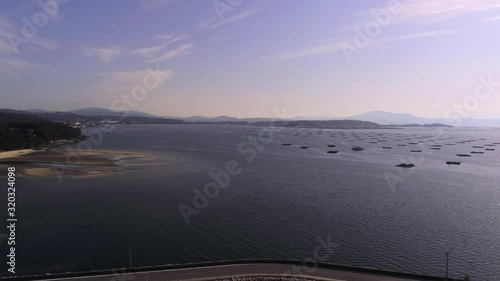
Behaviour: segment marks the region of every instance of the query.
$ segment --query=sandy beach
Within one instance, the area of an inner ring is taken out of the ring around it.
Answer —
[[[131,160],[146,160],[153,157],[146,153],[142,153],[122,151],[96,150],[88,151],[69,151],[62,148],[46,150],[35,150],[29,149],[4,152],[0,152],[0,167],[3,169],[11,166],[15,167],[19,174],[27,176],[36,177],[73,176],[100,176],[121,171],[128,165]]]
[[[13,158],[31,153],[35,151],[36,150],[30,149],[25,149],[23,150],[16,150],[12,151],[0,152],[0,160],[8,158]]]

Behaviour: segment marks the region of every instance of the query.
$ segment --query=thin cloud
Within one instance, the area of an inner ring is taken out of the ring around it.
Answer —
[[[190,53],[190,49],[195,45],[193,44],[186,44],[184,45],[183,45],[174,50],[172,50],[159,57],[152,59],[146,61],[148,62],[158,62],[171,59],[185,55]]]
[[[279,60],[286,60],[310,56],[314,56],[342,51],[344,47],[351,46],[348,44],[354,45],[348,40],[339,40],[330,44],[321,45],[308,48],[301,50],[285,53],[279,56]],[[457,33],[459,30],[439,30],[441,31],[421,32],[400,36],[390,37],[379,39],[372,39],[372,44],[379,43],[383,43],[399,41],[411,40],[425,38],[430,37],[434,37],[448,34]]]
[[[122,55],[123,54],[120,47],[112,47],[110,48],[86,48],[82,51],[86,56],[93,57],[97,57],[101,59],[104,63],[108,63],[112,62],[115,58]]]
[[[289,52],[282,54],[279,58],[279,60],[286,60],[304,57],[324,54],[336,52],[342,50],[342,44],[346,41],[340,41],[342,42],[337,42],[329,44],[321,45],[300,50],[291,52]]]
[[[164,34],[158,34],[154,36],[154,39],[161,40],[170,40],[176,37],[177,35],[170,33],[166,33]]]
[[[18,59],[12,58],[4,59],[0,58],[0,72],[10,72],[25,71],[34,69],[41,66],[41,65],[32,63]]]
[[[8,34],[9,34],[8,30],[12,30],[15,26],[13,22],[3,16],[0,15],[0,54],[9,54],[14,52],[14,50],[8,38]]]
[[[45,38],[39,37],[35,37],[31,39],[28,39],[27,44],[29,44],[40,47],[40,48],[51,51],[54,50],[59,49],[59,45],[53,40]],[[8,35],[3,38],[0,38],[0,53],[3,54],[10,54],[15,52],[15,48],[13,47]],[[16,47],[20,47],[19,48],[25,43],[20,43],[22,44]],[[0,35],[1,37],[1,33],[0,31]]]
[[[14,34],[20,37],[25,38],[21,34],[21,30],[19,26],[15,23],[9,19],[5,17],[0,17],[0,37],[5,37],[2,39],[0,38],[0,53],[10,53],[14,52],[14,49],[10,42],[9,37]],[[54,40],[42,37],[36,35],[35,37],[28,39],[28,43],[42,48],[46,50],[55,50],[59,48],[59,45]],[[4,47],[6,43],[10,46],[10,50]]]
[[[410,40],[423,38],[430,37],[434,37],[444,35],[451,34],[459,32],[458,30],[439,30],[441,31],[422,32],[401,36],[391,37],[383,39],[378,40],[375,42],[382,42],[380,43],[387,42],[401,41]]]
[[[159,45],[129,50],[119,47],[97,48],[84,48],[83,53],[88,56],[100,58],[104,63],[110,63],[118,57],[126,54],[142,56],[146,58],[146,62],[157,62],[170,59],[184,55],[189,53],[189,50],[194,44],[186,44],[182,45],[176,49],[166,52],[167,47],[174,43],[189,39],[189,35],[168,36],[164,35],[157,35],[153,38],[169,38],[169,40]]]
[[[128,87],[131,84],[141,84],[144,78],[144,77],[152,75],[146,70],[138,70],[134,71],[121,71],[105,73],[99,73],[98,75],[103,83],[122,83],[127,84]],[[168,68],[164,70],[160,70],[156,72],[158,77],[162,77],[162,80],[166,80],[171,78],[174,72]]]
[[[147,58],[151,58],[157,56],[159,52],[163,50],[171,44],[181,41],[189,39],[189,35],[174,36],[167,34],[160,34],[154,36],[155,39],[159,39],[163,38],[163,40],[168,40],[168,41],[160,45],[155,46],[136,49],[130,51],[130,54],[135,55],[139,55],[143,56]]]
[[[8,31],[17,30],[20,28],[12,21],[6,17],[1,15],[0,16],[0,35],[3,36],[8,34]]]
[[[14,52],[14,51],[10,43],[5,40],[4,41],[1,37],[0,40],[0,54],[9,54]]]
[[[140,55],[149,58],[153,57],[159,52],[166,47],[164,45],[160,45],[158,46],[141,48],[130,51],[130,54],[135,55]]]
[[[227,24],[243,20],[244,19],[254,15],[262,9],[262,7],[259,7],[239,14],[227,19],[223,20],[211,25],[205,24],[200,25],[200,28],[204,29],[205,28],[210,29],[214,29]],[[218,19],[219,18],[214,18],[214,20]]]
[[[191,37],[188,35],[182,35],[175,37],[170,40],[166,43],[167,45],[170,44],[181,41],[189,39]],[[155,37],[158,38],[158,35]]]
[[[168,34],[158,34],[154,36],[154,39],[161,40],[165,40],[170,42],[171,43],[177,42],[183,40],[185,40],[189,38],[189,35],[185,34],[184,35]]]
[[[498,21],[500,20],[500,16],[495,16],[497,17],[494,17],[486,19],[481,20],[478,22],[485,22]]]
[[[393,16],[391,23],[410,23],[421,22],[425,23],[436,22],[447,20],[460,16],[473,13],[485,12],[500,9],[500,4],[498,0],[404,0],[400,2],[401,6],[401,11]],[[370,15],[371,12],[384,11],[386,7],[379,8],[361,12],[356,15]]]
[[[47,50],[55,50],[59,48],[59,45],[53,40],[44,38],[36,37],[32,39],[31,38],[31,43],[40,47]]]

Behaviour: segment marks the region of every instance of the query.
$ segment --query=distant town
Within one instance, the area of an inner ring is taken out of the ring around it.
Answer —
[[[80,129],[88,127],[97,127],[102,126],[108,124],[119,124],[120,122],[121,121],[113,120],[107,120],[95,121],[87,120],[84,120],[80,121],[58,121],[65,124],[73,128],[78,128]]]

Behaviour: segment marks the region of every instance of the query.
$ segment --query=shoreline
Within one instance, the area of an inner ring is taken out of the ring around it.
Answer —
[[[48,277],[44,275],[20,276],[14,280],[56,280],[65,281],[86,279],[84,280],[102,281],[111,280],[118,270],[123,277],[138,277],[142,280],[150,278],[150,280],[200,280],[209,281],[232,280],[236,276],[242,280],[285,280],[324,281],[328,280],[335,281],[345,280],[354,281],[379,280],[379,281],[400,280],[413,281],[417,280],[428,281],[443,281],[444,277],[414,273],[400,272],[386,270],[331,264],[319,261],[314,263],[314,267],[305,266],[302,260],[268,259],[250,260],[218,261],[165,265],[114,269],[82,272],[53,273]]]
[[[125,151],[100,150],[82,151],[69,155],[68,151],[62,148],[53,148],[55,149],[37,150],[29,149],[4,152],[0,152],[0,166],[2,169],[13,166],[20,175],[32,177],[89,176],[101,176],[122,171],[130,165],[129,161],[140,160],[147,160],[152,158],[152,155],[146,153]]]
[[[37,151],[33,149],[23,149],[21,150],[16,150],[6,151],[0,152],[0,160],[11,158],[16,158],[20,156],[28,154]]]

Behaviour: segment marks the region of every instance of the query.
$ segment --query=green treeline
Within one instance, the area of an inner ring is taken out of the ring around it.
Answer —
[[[81,133],[80,129],[72,128],[65,124],[48,121],[34,121],[22,120],[25,118],[5,118],[4,120],[0,119],[0,150],[11,150],[35,148],[40,148],[48,145],[50,141],[73,139],[80,137]]]

